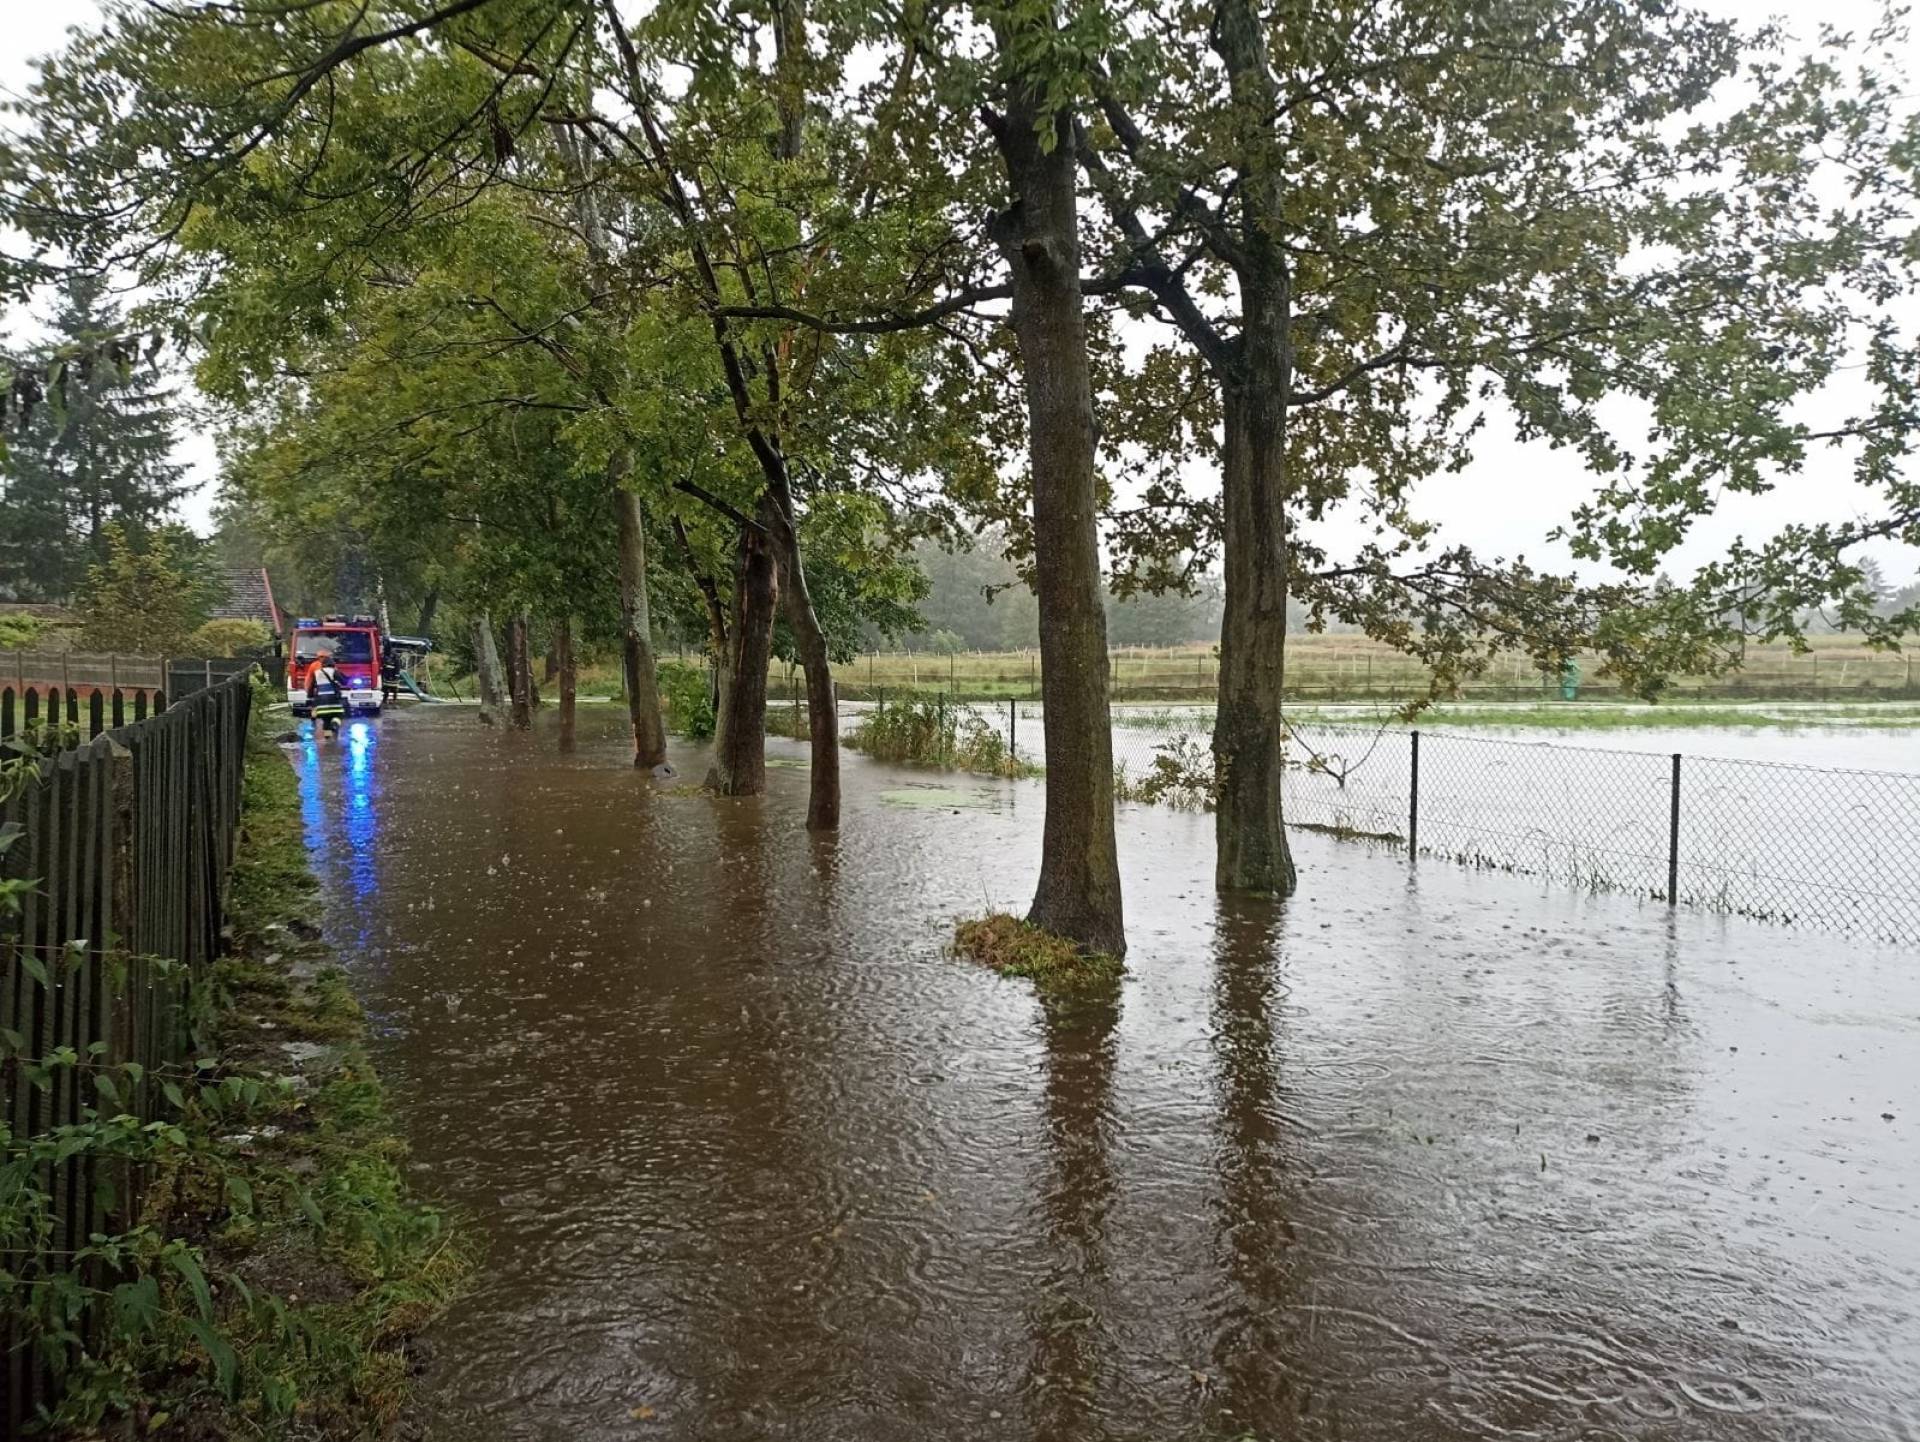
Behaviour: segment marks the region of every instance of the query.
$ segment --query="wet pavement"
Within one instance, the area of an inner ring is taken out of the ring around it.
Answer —
[[[836,841],[806,836],[804,747],[776,742],[767,798],[722,801],[661,791],[625,767],[617,714],[584,711],[579,749],[479,731],[469,710],[420,708],[359,727],[346,746],[294,749],[334,939],[381,1035],[377,1051],[415,1150],[421,1185],[472,1216],[489,1254],[478,1288],[438,1331],[431,1410],[445,1439],[1579,1439],[1920,1439],[1920,968],[1909,953],[1551,888],[1303,835],[1303,892],[1284,908],[1223,904],[1211,893],[1211,818],[1125,807],[1121,837],[1133,953],[1118,1002],[1049,1015],[1030,992],[945,955],[953,917],[1024,903],[1038,862],[1040,787],[918,774],[846,756],[846,825]]]

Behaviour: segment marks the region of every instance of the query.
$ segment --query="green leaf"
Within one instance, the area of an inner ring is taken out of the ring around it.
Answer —
[[[23,951],[18,954],[19,966],[43,988],[49,987],[48,971],[43,961],[31,952]]]
[[[233,1175],[226,1178],[225,1189],[233,1210],[237,1212],[250,1213],[254,1210],[254,1201],[252,1189],[246,1179],[238,1175]]]
[[[149,1273],[134,1281],[121,1284],[113,1289],[111,1303],[115,1324],[122,1333],[136,1337],[149,1329],[158,1311],[159,1297],[157,1280]]]
[[[303,1215],[316,1230],[323,1230],[325,1224],[322,1212],[310,1191],[300,1187],[296,1192],[296,1202]]]
[[[186,1282],[193,1293],[197,1309],[202,1317],[210,1319],[213,1315],[213,1303],[209,1285],[195,1254],[183,1245],[168,1248],[164,1255],[169,1264]]]
[[[207,1322],[190,1318],[186,1324],[189,1330],[205,1349],[215,1369],[216,1382],[221,1392],[230,1398],[234,1395],[238,1371],[238,1359],[231,1345]]]

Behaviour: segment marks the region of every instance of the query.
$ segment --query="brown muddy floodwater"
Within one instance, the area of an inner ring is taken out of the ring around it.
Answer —
[[[661,792],[625,767],[617,714],[588,710],[579,749],[479,731],[468,709],[392,714],[323,754],[295,748],[333,936],[369,1009],[425,1187],[471,1215],[489,1250],[480,1285],[438,1332],[432,1411],[444,1439],[1484,1439],[1920,1439],[1920,966],[1911,954],[1564,891],[1302,836],[1303,893],[1284,908],[1224,905],[1211,894],[1210,818],[1128,807],[1121,836],[1133,949],[1118,1005],[1049,1017],[1030,993],[944,954],[953,917],[1025,901],[1038,858],[1040,787],[930,776],[847,759],[845,828],[836,842],[804,834],[804,770],[776,768],[767,798],[725,802]]]

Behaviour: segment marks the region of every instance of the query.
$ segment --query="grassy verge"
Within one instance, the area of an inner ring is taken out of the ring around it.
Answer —
[[[306,920],[315,886],[302,837],[296,777],[275,746],[255,739],[244,782],[243,830],[231,890],[232,945],[215,969],[210,1004],[201,1008],[199,1086],[189,1089],[178,1121],[179,1143],[161,1155],[136,1234],[156,1281],[152,1315],[111,1339],[70,1384],[53,1436],[123,1435],[197,1442],[214,1438],[372,1439],[387,1435],[401,1418],[421,1362],[414,1338],[458,1293],[474,1265],[470,1243],[440,1215],[411,1196],[401,1170],[405,1156],[365,1049],[366,1022],[326,947]]]
[[[982,918],[960,922],[956,928],[955,948],[958,953],[1004,976],[1029,978],[1043,999],[1095,995],[1115,989],[1125,969],[1120,959],[1107,954],[1083,952],[1069,941],[1008,914],[998,913]]]

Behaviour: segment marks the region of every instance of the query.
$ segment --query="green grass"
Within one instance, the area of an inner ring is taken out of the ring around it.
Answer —
[[[1111,991],[1124,973],[1123,961],[1106,953],[1082,951],[1069,941],[1004,912],[958,923],[955,935],[955,951],[1004,976],[1030,979],[1042,998],[1074,997]]]
[[[1513,706],[1437,705],[1421,712],[1409,723],[1385,713],[1366,714],[1354,709],[1290,707],[1288,717],[1297,725],[1343,724],[1411,726],[1423,729],[1440,727],[1578,730],[1610,730],[1757,727],[1786,730],[1815,728],[1906,729],[1920,727],[1920,706],[1899,702],[1846,705],[1829,703],[1732,705],[1702,701],[1679,701],[1648,705],[1579,702]]]
[[[1920,672],[1906,655],[1868,650],[1855,635],[1811,637],[1811,650],[1797,655],[1781,644],[1749,647],[1742,670],[1723,677],[1679,677],[1674,680],[1675,694],[1743,698],[1844,691],[1913,694],[1920,685]],[[1025,651],[963,653],[953,656],[896,652],[863,656],[833,669],[843,696],[869,699],[876,691],[945,690],[967,697],[1038,696],[1040,678],[1036,656]],[[1383,706],[1424,691],[1430,674],[1418,661],[1360,635],[1300,634],[1287,637],[1287,668],[1291,692],[1301,700],[1377,699]],[[1166,648],[1117,648],[1109,654],[1109,674],[1115,699],[1206,699],[1218,683],[1216,648],[1205,644]],[[1473,690],[1520,700],[1558,693],[1557,676],[1548,683],[1525,656],[1503,656],[1471,684]],[[1612,682],[1598,678],[1599,657],[1581,657],[1583,695],[1621,700]]]
[[[1920,702],[1772,702],[1738,705],[1696,698],[1668,700],[1660,703],[1574,702],[1491,704],[1443,703],[1427,708],[1408,722],[1384,706],[1294,704],[1286,708],[1287,719],[1299,726],[1333,725],[1438,728],[1601,730],[1750,727],[1775,729],[1842,728],[1885,730],[1920,728]],[[1212,728],[1212,708],[1200,706],[1164,707],[1116,709],[1115,727],[1157,731],[1203,733]]]

